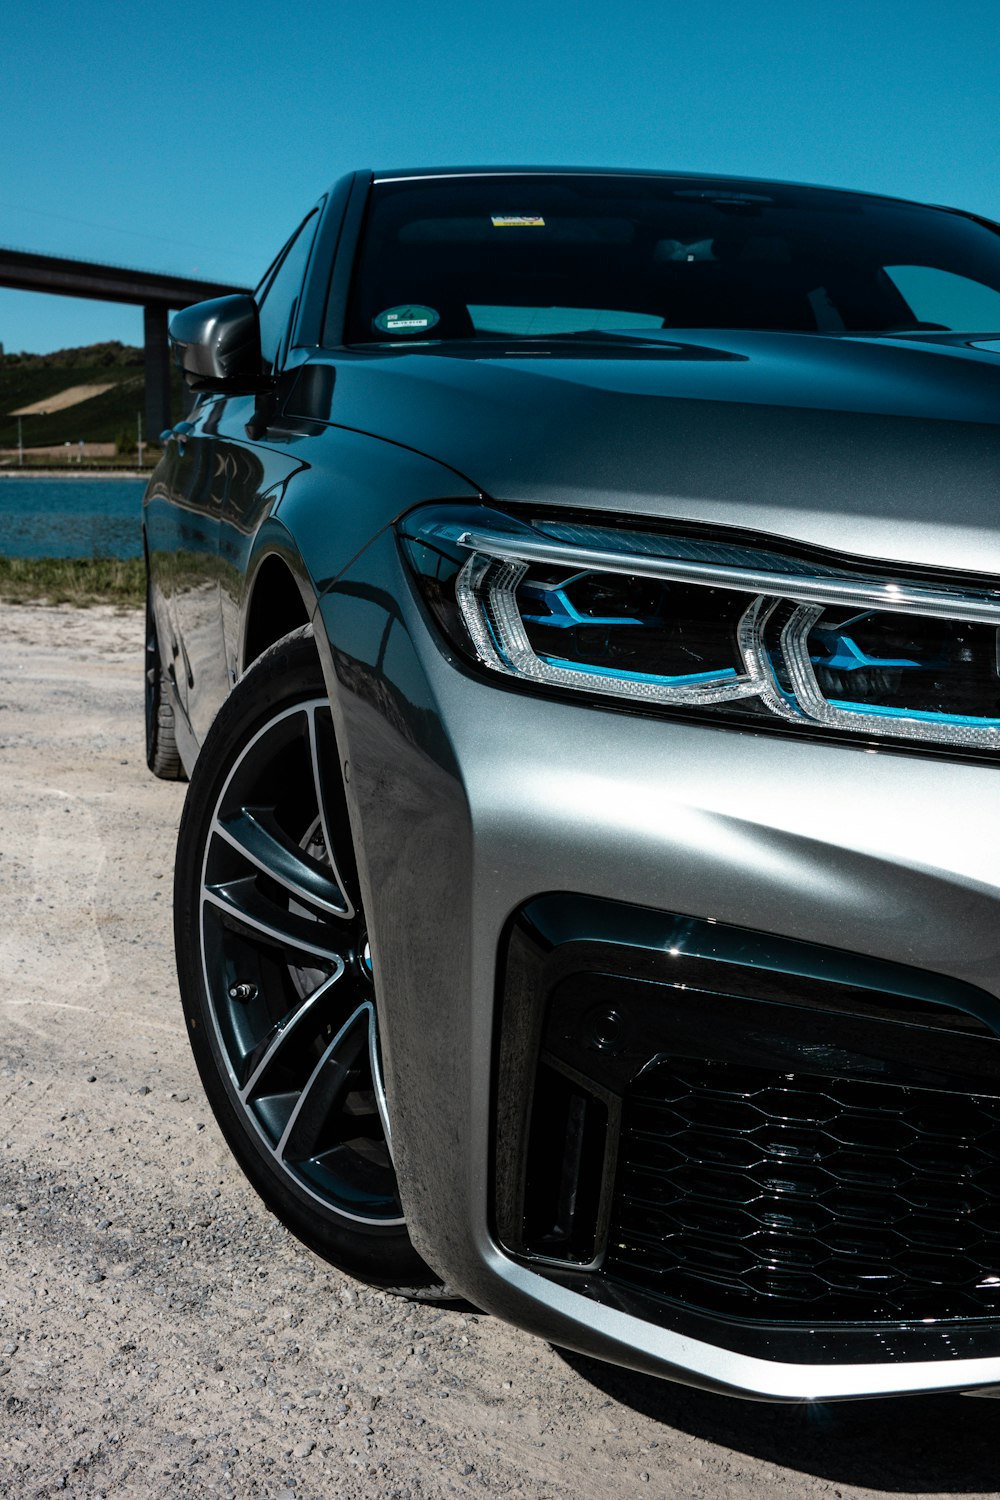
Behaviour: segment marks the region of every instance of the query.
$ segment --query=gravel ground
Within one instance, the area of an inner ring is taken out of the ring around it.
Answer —
[[[369,1289],[319,1262],[271,1218],[237,1172],[204,1103],[178,1014],[169,935],[169,869],[184,789],[152,780],[143,763],[140,615],[0,605],[0,1325],[0,1497],[70,1496],[409,1497],[520,1495],[550,1500],[749,1497],[987,1496],[1000,1488],[996,1405],[954,1397],[827,1407],[765,1407],[708,1396],[566,1355],[474,1311],[412,1304]]]

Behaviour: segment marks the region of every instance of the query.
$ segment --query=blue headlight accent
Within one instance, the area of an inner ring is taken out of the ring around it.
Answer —
[[[993,717],[981,717],[896,707],[830,698],[828,701],[832,707],[847,712],[892,719],[914,720],[931,724],[945,724],[973,728],[1000,729],[1000,719]]]
[[[882,668],[913,669],[929,665],[907,658],[884,658],[871,656],[862,650],[850,636],[832,631],[813,630],[813,635],[825,635],[831,644],[822,643],[831,654],[809,654],[812,664],[831,670],[847,672]]]
[[[615,668],[615,675],[617,679],[668,687],[691,686],[701,683],[716,682],[729,678],[736,679],[738,675],[734,668],[723,668],[713,671],[667,676],[639,673]],[[541,654],[539,659],[549,665],[558,668],[603,677],[608,677],[607,668],[574,660],[567,660]]]

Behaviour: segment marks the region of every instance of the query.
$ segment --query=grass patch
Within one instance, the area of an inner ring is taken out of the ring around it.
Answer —
[[[0,556],[0,600],[16,603],[70,604],[81,607],[104,603],[127,607],[140,606],[145,600],[145,565],[143,559],[119,559],[107,557],[72,559],[49,558],[27,559]]]

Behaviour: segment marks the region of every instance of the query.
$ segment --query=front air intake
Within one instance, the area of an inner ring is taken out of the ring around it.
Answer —
[[[876,1341],[875,1358],[922,1358],[935,1338],[1000,1343],[1000,1000],[940,975],[723,926],[566,896],[535,901],[512,926],[505,973],[496,1109],[495,1232],[508,1253],[589,1296],[661,1324],[743,1348],[781,1347],[792,1359],[814,1357],[820,1330],[827,1350]]]
[[[604,1273],[611,1280],[712,1313],[783,1320],[941,1319],[994,1316],[1000,1308],[1000,1099],[810,1074],[784,1074],[727,1063],[685,1059],[653,1066],[628,1088],[624,1106],[616,1188]]]

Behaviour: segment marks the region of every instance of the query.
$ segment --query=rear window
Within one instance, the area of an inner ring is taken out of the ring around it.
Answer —
[[[1000,232],[961,213],[822,189],[677,178],[513,174],[382,182],[374,184],[347,319],[348,343],[400,344],[443,340],[573,338],[692,328],[841,332],[1000,331]]]

